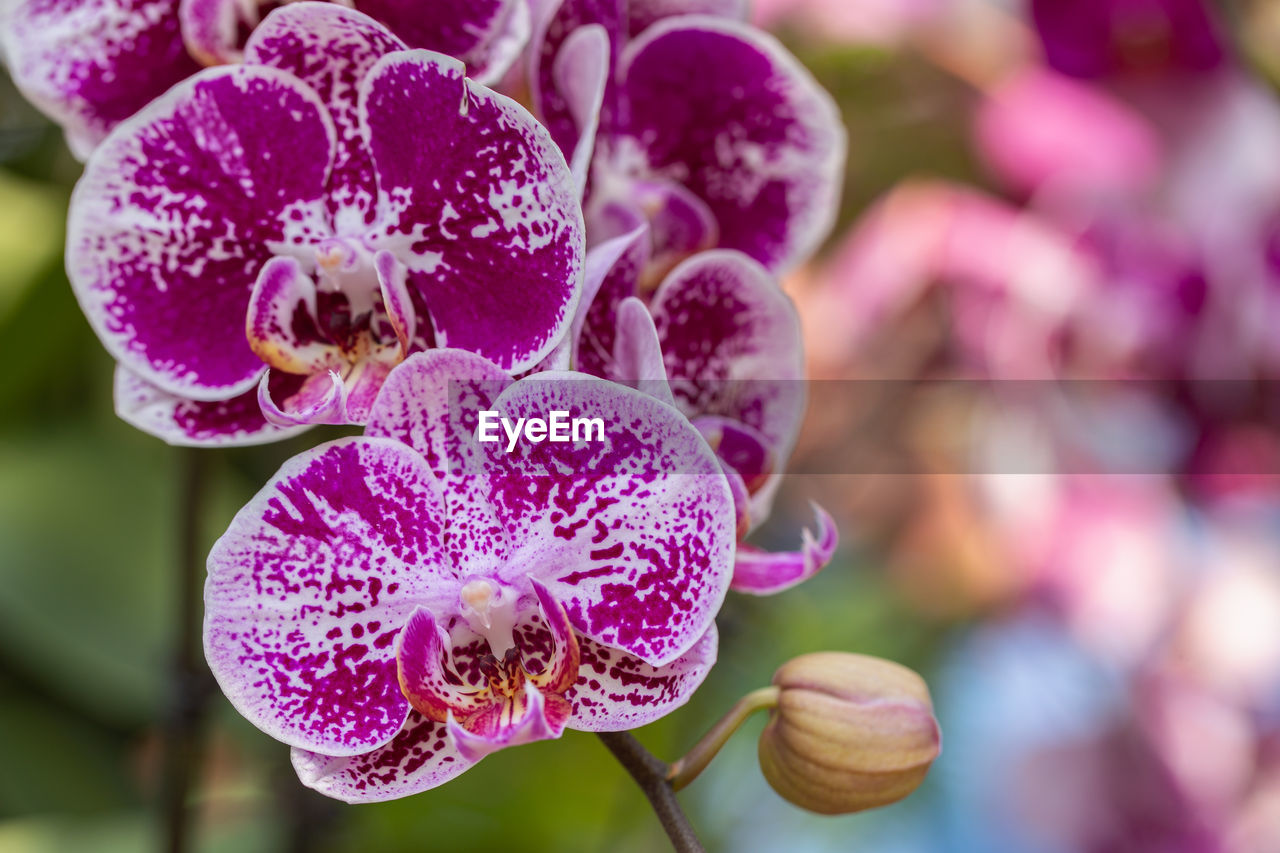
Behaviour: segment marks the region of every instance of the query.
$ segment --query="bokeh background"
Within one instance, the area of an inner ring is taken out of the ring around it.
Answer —
[[[841,220],[819,259],[784,282],[802,312],[814,380],[809,421],[764,544],[791,548],[815,498],[835,514],[844,536],[837,560],[813,581],[771,600],[732,596],[721,617],[721,662],[689,706],[637,734],[657,755],[674,760],[741,694],[764,684],[786,658],[831,648],[884,656],[918,669],[932,685],[945,748],[924,786],[906,801],[870,814],[825,819],[796,810],[769,791],[755,764],[755,719],[681,797],[711,850],[1257,853],[1280,851],[1280,283],[1280,3],[1185,0],[758,0],[753,15],[791,47],[841,104],[851,143]],[[325,434],[273,447],[200,453],[166,447],[113,417],[110,361],[81,317],[62,271],[63,216],[79,168],[53,129],[0,78],[0,853],[155,850],[164,732],[178,717],[183,487],[196,463],[207,486],[193,536],[201,554],[282,461]],[[407,800],[352,808],[329,802],[299,787],[284,748],[246,724],[214,689],[206,693],[193,795],[195,848],[201,851],[657,851],[666,842],[638,791],[593,736],[579,734],[495,754],[446,787]],[[208,686],[196,673],[185,693]]]

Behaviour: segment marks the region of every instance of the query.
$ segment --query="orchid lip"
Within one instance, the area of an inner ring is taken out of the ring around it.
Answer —
[[[419,607],[403,629],[397,654],[399,678],[403,694],[413,707],[430,719],[450,725],[460,748],[477,755],[529,738],[558,737],[571,711],[565,694],[576,682],[581,659],[579,645],[565,610],[537,580],[532,582],[544,623],[552,635],[552,652],[540,672],[528,671],[523,650],[514,641],[518,599],[516,589],[486,577],[472,577],[461,587],[459,612],[470,626],[490,643],[490,652],[475,658],[475,670],[480,683],[465,684],[459,676],[449,635],[443,631],[429,610]]]

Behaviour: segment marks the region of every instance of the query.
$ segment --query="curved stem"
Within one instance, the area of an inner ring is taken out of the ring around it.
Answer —
[[[746,719],[756,711],[776,706],[780,689],[774,685],[756,690],[740,699],[721,720],[716,723],[690,750],[686,755],[671,765],[668,776],[672,789],[678,791],[687,786],[705,769],[728,740]]]
[[[702,853],[704,849],[695,834],[675,795],[675,791],[667,779],[669,769],[666,764],[646,750],[633,736],[626,732],[600,732],[598,737],[636,781],[648,799],[677,853]]]
[[[171,853],[183,853],[190,848],[188,797],[202,751],[205,712],[211,691],[210,676],[199,650],[201,623],[200,593],[203,572],[199,538],[199,526],[204,500],[205,451],[185,447],[181,452],[177,566],[179,576],[177,586],[177,621],[174,638],[170,705],[165,723],[161,804],[165,849]]]

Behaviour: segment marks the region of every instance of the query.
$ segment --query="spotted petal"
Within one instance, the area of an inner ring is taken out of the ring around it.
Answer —
[[[788,455],[800,427],[805,407],[803,353],[798,317],[791,301],[764,268],[741,253],[720,250],[699,254],[675,269],[654,295],[650,307],[662,345],[663,355],[678,404],[689,416],[718,415],[738,420],[765,436],[776,459],[782,461]]]
[[[637,388],[669,405],[676,405],[668,382],[660,340],[650,312],[641,300],[635,297],[628,297],[619,304],[617,310],[618,325],[609,379]]]
[[[583,296],[571,327],[573,369],[594,375],[607,376],[617,330],[617,307],[624,299],[636,295],[641,274],[650,257],[647,226],[640,220],[627,217],[626,221],[633,226],[631,230],[602,242],[592,248],[587,257]]]
[[[512,383],[511,377],[483,358],[461,350],[439,349],[414,355],[389,373],[369,416],[365,435],[392,438],[413,448],[422,455],[445,488],[445,501],[450,510],[450,522],[444,538],[449,559],[466,575],[489,571],[511,553],[505,530],[487,504],[483,483],[482,455],[474,441],[480,410],[490,408],[494,399]]]
[[[389,743],[372,751],[348,757],[326,755],[296,748],[292,752],[292,763],[303,784],[325,795],[351,803],[374,802],[409,796],[433,788],[450,780],[472,766],[472,762],[462,757],[442,724],[431,721],[411,709],[404,726]]]
[[[576,114],[582,102],[576,99],[572,89],[600,79],[605,83],[597,110],[603,113],[605,127],[611,130],[617,109],[616,67],[626,42],[660,19],[680,15],[701,14],[746,19],[746,0],[544,0],[540,6],[530,52],[532,96],[535,109],[567,156],[581,148],[583,124]],[[563,73],[564,53],[574,51],[570,44],[585,30],[597,30],[604,38],[604,66],[583,66],[578,59],[568,61],[576,67],[576,74]]]
[[[636,728],[658,719],[683,705],[704,680],[717,657],[718,635],[713,623],[692,648],[675,660],[661,667],[655,667],[629,655],[588,640],[580,640],[582,662],[578,681],[568,695],[574,711],[567,727],[583,731],[615,731]]]
[[[567,157],[572,156],[582,136],[583,126],[575,115],[582,105],[575,103],[574,91],[561,88],[561,84],[571,82],[561,54],[568,41],[581,31],[591,29],[605,36],[604,85],[596,119],[601,111],[606,113],[606,121],[611,121],[615,110],[616,90],[614,83],[614,67],[625,43],[625,21],[624,0],[549,0],[536,26],[531,48],[529,75],[533,107],[555,141]],[[586,79],[578,77],[573,84],[588,88]],[[587,72],[578,61],[570,61],[581,74]],[[590,72],[594,77],[599,69],[592,68]]]
[[[747,544],[740,545],[735,560],[735,569],[732,587],[735,591],[758,596],[769,595],[784,591],[814,576],[830,562],[838,546],[838,532],[834,521],[826,511],[814,504],[819,533],[815,534],[806,528],[802,532],[801,550],[793,552],[771,553]]]
[[[375,249],[389,249],[409,267],[409,285],[422,294],[435,329],[437,344],[475,351],[512,373],[531,367],[550,352],[568,328],[581,288],[584,228],[572,176],[564,159],[544,129],[517,103],[464,79],[462,64],[438,54],[419,51],[394,54],[380,61],[362,83],[360,107],[382,199],[380,225],[372,240]]]
[[[709,206],[719,225],[721,247],[741,250],[776,272],[788,269],[809,255],[823,238],[834,220],[843,171],[845,136],[835,104],[807,71],[773,38],[738,22],[706,16],[682,16],[660,20],[629,45],[622,61],[620,99],[626,106],[627,123],[623,129],[645,153],[651,169],[686,186]]]
[[[300,433],[304,427],[281,428],[266,421],[259,403],[258,389],[254,389],[227,400],[197,401],[170,394],[145,381],[124,367],[117,365],[114,383],[115,412],[122,420],[173,445],[192,446],[243,446],[278,441]],[[276,371],[270,374],[271,393],[282,400],[296,393],[301,378]]]
[[[634,37],[661,19],[679,15],[709,15],[739,20],[746,20],[748,8],[748,0],[627,0],[627,20],[629,34]]]
[[[585,195],[594,151],[600,113],[605,95],[610,67],[610,39],[604,28],[598,25],[590,25],[576,30],[566,39],[555,59],[552,72],[557,91],[561,93],[576,136],[571,145],[564,141],[560,141],[562,151],[569,152],[570,163],[580,198]]]
[[[286,5],[272,12],[253,32],[245,46],[245,63],[277,67],[294,75],[315,90],[333,118],[337,135],[336,159],[329,200],[330,210],[342,234],[371,222],[375,210],[376,186],[370,157],[361,137],[358,104],[358,87],[373,65],[384,55],[406,49],[406,44],[367,15],[329,3],[303,3]],[[241,0],[215,0],[224,5],[242,6]]]
[[[416,606],[441,607],[435,597],[457,587],[441,546],[444,506],[437,482],[420,456],[393,440],[364,438],[335,441],[293,458],[239,514],[211,551],[206,592],[205,650],[212,671],[235,708],[270,735],[293,746],[330,755],[357,755],[388,743],[404,725],[409,707],[397,684],[394,645],[402,626]]]
[[[412,48],[423,48],[456,57],[467,65],[471,77],[483,83],[492,84],[500,80],[529,39],[530,23],[529,12],[525,0],[434,0],[430,4],[417,0],[354,0],[358,9],[386,26]]]
[[[246,311],[257,274],[269,257],[324,230],[323,197],[334,145],[333,124],[313,91],[276,69],[243,66],[211,69],[183,82],[135,116],[95,152],[71,200],[66,267],[74,290],[94,330],[119,363],[169,393],[193,399],[222,400],[253,389],[263,369],[245,337]]]
[[[199,67],[186,52],[179,31],[176,0],[25,0],[16,3],[0,24],[0,45],[16,85],[33,103],[63,127],[73,153],[83,159],[115,127],[179,81],[199,71]]]
[[[676,410],[641,392],[617,384],[572,373],[546,373],[513,385],[493,402],[493,409],[511,419],[548,416],[553,411],[567,412],[567,418],[599,419],[604,439],[573,442],[517,442],[511,453],[498,444],[485,444],[485,481],[491,503],[508,531],[515,551],[501,568],[507,583],[524,584],[526,576],[541,580],[564,607],[579,635],[623,650],[657,667],[679,658],[704,634],[723,601],[736,526],[733,499],[716,459],[698,433]]]

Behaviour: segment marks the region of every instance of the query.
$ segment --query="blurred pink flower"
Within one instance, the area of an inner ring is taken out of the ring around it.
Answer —
[[[825,40],[858,43],[893,43],[899,41],[911,28],[929,21],[948,5],[949,0],[837,0],[755,0],[752,4],[751,22],[766,28],[793,26]]]
[[[1099,77],[1137,71],[1158,73],[1173,70],[1193,73],[1211,71],[1221,66],[1225,58],[1224,42],[1211,4],[1202,0],[1032,0],[1030,7],[1032,20],[1041,38],[1048,63],[1064,73],[1082,77]]]
[[[1162,172],[1162,146],[1154,127],[1136,111],[1104,91],[1043,68],[1033,67],[1015,72],[995,86],[978,108],[974,131],[978,153],[999,179],[1019,193],[1084,191],[1105,194],[1129,194],[1148,188]]]
[[[864,214],[842,241],[828,266],[816,274],[828,293],[808,302],[809,314],[822,313],[842,328],[838,339],[846,342],[842,353],[826,353],[851,363],[863,348],[939,285],[945,285],[961,371],[1004,378],[1035,378],[1055,375],[1055,331],[1098,284],[1095,264],[1066,235],[1041,218],[972,188],[940,182],[915,181],[901,184]]]
[[[1135,665],[1153,647],[1173,612],[1179,575],[1188,570],[1179,518],[1180,506],[1166,479],[1150,476],[1044,476],[987,477],[984,482],[989,518],[997,525],[1015,571],[1021,575],[1028,597],[1048,603],[1077,641],[1094,655],[1120,665]]]

